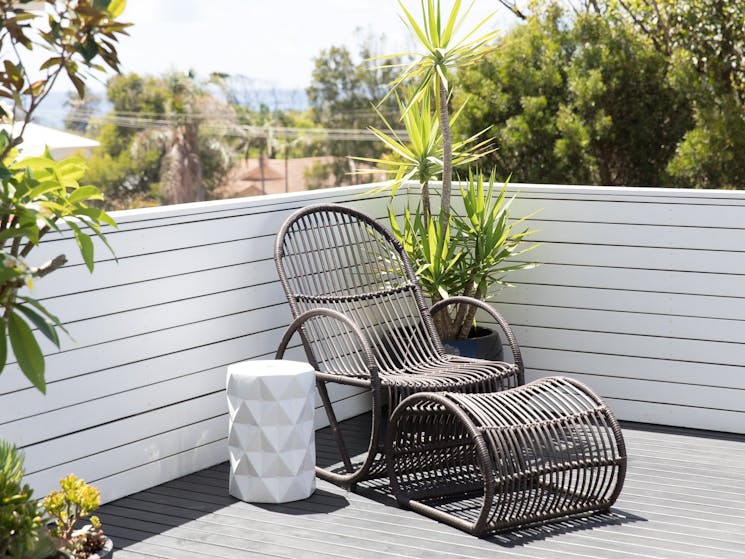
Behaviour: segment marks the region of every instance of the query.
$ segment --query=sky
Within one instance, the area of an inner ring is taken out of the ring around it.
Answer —
[[[356,53],[360,35],[386,36],[381,55],[409,50],[414,46],[399,16],[400,10],[395,0],[129,0],[121,20],[133,23],[129,37],[121,38],[119,50],[123,71],[145,74],[159,74],[170,70],[183,71],[193,70],[205,77],[214,71],[243,75],[255,80],[256,87],[277,88],[304,88],[309,84],[315,56],[332,45],[344,45]],[[477,0],[467,21],[474,25],[490,13],[497,11],[492,27],[502,28],[514,18],[497,0]],[[419,14],[420,0],[403,0],[407,8]],[[450,6],[451,2],[444,0],[443,7]]]

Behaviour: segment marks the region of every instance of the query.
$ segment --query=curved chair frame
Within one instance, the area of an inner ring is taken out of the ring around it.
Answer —
[[[567,377],[546,377],[506,392],[488,394],[418,393],[405,399],[392,414],[386,437],[388,469],[393,493],[400,505],[478,536],[543,522],[562,517],[609,510],[616,501],[624,484],[627,464],[627,452],[619,424],[605,402],[584,384]]]
[[[382,432],[392,409],[407,396],[423,391],[491,392],[524,384],[523,362],[519,347],[510,326],[498,312],[481,301],[467,297],[453,297],[428,308],[411,264],[401,244],[388,230],[362,212],[333,204],[321,204],[300,209],[287,219],[277,236],[274,256],[281,284],[285,291],[293,318],[279,345],[275,358],[281,359],[295,334],[299,335],[308,361],[317,371],[317,387],[346,472],[317,468],[318,477],[350,488],[362,480],[386,475]],[[446,354],[431,316],[454,304],[474,305],[488,313],[503,330],[513,355],[514,364],[484,361]],[[372,396],[372,429],[367,454],[362,463],[353,466],[328,394],[327,382],[368,388]],[[407,341],[401,342],[401,334],[391,327],[392,320],[378,322],[362,313],[341,312],[355,305],[374,305],[376,309],[394,308],[390,315],[416,321],[416,327],[407,333]],[[379,331],[385,325],[397,349],[403,348],[404,363],[394,363],[393,352],[382,348]],[[342,293],[344,282],[357,264],[367,275],[362,286],[354,285]],[[370,279],[383,267],[377,263],[393,261],[397,275],[389,282],[389,268],[377,286]],[[329,278],[330,286],[325,286],[322,279],[330,270],[341,272]],[[381,255],[356,257],[365,251]],[[384,411],[386,400],[390,410]]]

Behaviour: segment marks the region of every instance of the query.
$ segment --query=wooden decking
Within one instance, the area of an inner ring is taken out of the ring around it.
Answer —
[[[557,523],[480,540],[399,507],[380,483],[353,494],[321,481],[311,499],[280,505],[255,505],[237,501],[227,494],[228,464],[223,464],[105,505],[98,515],[117,545],[116,559],[161,558],[165,559],[266,557],[294,559],[307,558],[424,558],[428,559],[487,558],[573,559],[658,558],[745,558],[745,437],[627,425],[624,430],[630,460],[626,486],[612,513]],[[320,460],[329,450],[325,432],[319,432],[317,446]],[[346,423],[352,433],[365,433],[363,417]]]

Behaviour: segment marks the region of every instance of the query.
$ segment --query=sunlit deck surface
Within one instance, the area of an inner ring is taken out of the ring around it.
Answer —
[[[369,486],[353,494],[321,480],[315,494],[307,500],[278,505],[257,505],[237,501],[227,493],[228,464],[222,464],[105,505],[99,513],[106,530],[116,541],[118,559],[157,558],[245,558],[249,557],[298,558],[547,558],[745,558],[745,437],[626,424],[624,430],[630,464],[624,489],[611,513],[554,523],[530,529],[479,539],[409,511],[401,510],[385,488]],[[366,444],[365,415],[346,422],[345,427],[360,445]],[[317,448],[319,461],[329,460],[329,433],[318,431]]]

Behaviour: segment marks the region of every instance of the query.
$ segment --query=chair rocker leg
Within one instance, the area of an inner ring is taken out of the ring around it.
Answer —
[[[366,454],[361,463],[352,463],[349,453],[326,387],[326,381],[317,380],[318,391],[328,418],[330,428],[334,438],[346,472],[336,472],[316,465],[316,473],[319,478],[354,491],[358,482],[368,479],[371,469],[376,462],[377,457],[381,451],[379,447],[381,422],[381,409],[379,399],[379,390],[372,389],[372,415],[370,440]]]
[[[349,454],[334,411],[329,396],[325,381],[316,381],[317,388],[329,421],[329,425],[333,435],[346,470],[350,473],[353,471],[353,468]]]

